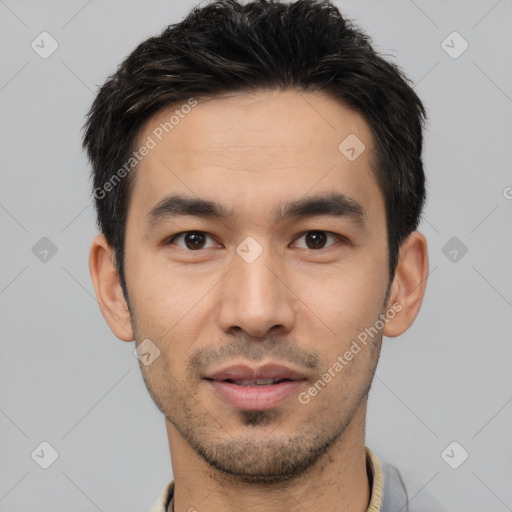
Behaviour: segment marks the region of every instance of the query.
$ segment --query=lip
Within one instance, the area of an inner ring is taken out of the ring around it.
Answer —
[[[220,369],[205,376],[207,380],[222,381],[230,379],[235,380],[267,379],[271,378],[276,379],[303,380],[307,377],[302,372],[286,366],[278,364],[268,364],[258,367],[252,367],[246,364],[239,364],[230,366]]]
[[[248,365],[238,365],[226,367],[209,374],[204,378],[210,386],[213,392],[230,405],[240,410],[266,410],[273,409],[279,406],[292,396],[297,394],[306,381],[306,376],[299,371],[280,364],[268,364],[258,367],[252,367]],[[276,380],[287,379],[282,382],[268,385],[245,386],[225,381],[229,380],[246,380],[267,379],[271,378]]]

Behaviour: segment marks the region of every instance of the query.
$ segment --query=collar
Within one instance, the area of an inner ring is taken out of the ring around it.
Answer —
[[[381,508],[383,489],[383,481],[382,470],[380,462],[376,455],[367,447],[366,448],[367,466],[369,470],[371,485],[371,493],[369,506],[366,512],[379,512]]]
[[[379,460],[375,454],[366,446],[366,454],[367,468],[371,483],[371,494],[369,506],[366,512],[379,512],[381,509],[383,485],[382,468]],[[154,505],[150,510],[150,512],[167,512],[170,506],[172,507],[171,503],[173,499],[174,491],[174,480],[171,480],[164,488]]]

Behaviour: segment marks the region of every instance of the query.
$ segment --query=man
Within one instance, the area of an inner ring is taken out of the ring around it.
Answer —
[[[194,9],[184,21],[141,43],[101,88],[88,116],[84,141],[93,169],[94,192],[101,234],[92,241],[90,270],[101,311],[115,335],[125,341],[135,340],[145,383],[156,405],[165,416],[174,476],[152,511],[393,511],[413,509],[398,470],[379,460],[365,445],[366,402],[380,352],[382,336],[397,337],[411,326],[421,306],[428,272],[426,237],[416,231],[425,199],[425,180],[421,157],[424,108],[400,70],[374,52],[367,37],[341,16],[337,8],[327,0],[287,2],[220,0]]]

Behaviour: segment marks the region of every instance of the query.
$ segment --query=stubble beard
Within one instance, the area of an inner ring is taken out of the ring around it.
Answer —
[[[205,409],[198,405],[198,400],[173,381],[167,380],[167,392],[154,386],[143,369],[143,376],[147,389],[156,405],[196,454],[200,456],[212,470],[210,475],[220,481],[235,481],[241,484],[262,484],[266,485],[289,481],[307,473],[318,467],[320,462],[328,457],[329,452],[337,442],[341,440],[344,432],[361,406],[365,407],[375,368],[371,368],[371,377],[362,391],[356,399],[344,405],[345,412],[330,406],[314,417],[327,418],[323,423],[306,422],[298,428],[298,433],[286,436],[278,434],[279,426],[288,416],[280,409],[261,411],[235,411],[239,422],[244,428],[243,434],[235,437],[222,427]],[[270,428],[271,432],[265,436],[261,433],[263,428]]]
[[[365,380],[358,394],[351,400],[345,402],[341,408],[333,404],[327,404],[314,415],[313,420],[307,420],[296,429],[298,433],[286,436],[278,433],[279,427],[286,419],[287,415],[280,409],[261,411],[236,411],[238,423],[245,427],[241,437],[234,437],[200,405],[193,393],[200,381],[186,389],[173,376],[164,364],[159,376],[140,364],[145,384],[155,404],[188,444],[210,467],[212,477],[222,481],[227,479],[242,484],[275,484],[288,481],[304,475],[321,465],[328,464],[328,453],[341,438],[360,407],[366,407],[366,403],[377,365],[382,341],[382,334],[370,349],[371,353]],[[267,436],[262,434],[262,429],[276,425]],[[318,422],[318,418],[326,420]],[[308,407],[302,404],[298,407]]]

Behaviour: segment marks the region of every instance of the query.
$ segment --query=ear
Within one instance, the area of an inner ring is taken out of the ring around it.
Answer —
[[[114,264],[115,260],[113,251],[103,235],[98,235],[93,240],[90,252],[89,263],[89,268],[96,295],[101,311],[111,330],[118,338],[124,341],[132,341],[134,337],[133,331],[130,319],[130,314],[125,300],[117,271]]]
[[[423,300],[428,274],[428,255],[426,238],[422,233],[415,231],[401,244],[397,266],[390,291],[386,310],[392,308],[398,313],[386,323],[383,332],[384,336],[395,337],[406,331],[414,321],[420,309]]]

